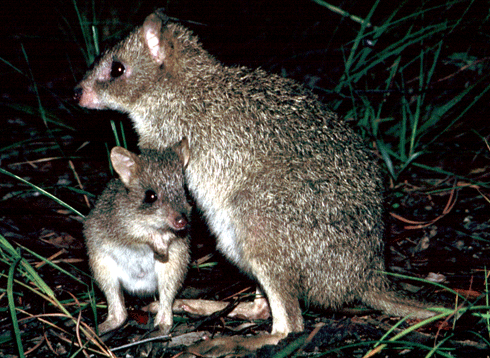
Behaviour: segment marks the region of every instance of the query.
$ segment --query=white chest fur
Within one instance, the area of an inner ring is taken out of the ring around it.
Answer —
[[[148,245],[142,245],[136,248],[117,247],[113,249],[110,255],[114,263],[114,273],[124,288],[129,292],[141,294],[150,294],[156,292],[158,286],[158,282],[155,267],[155,260],[154,253]]]
[[[190,165],[187,173],[189,177],[189,188],[193,194],[195,199],[206,218],[210,228],[217,240],[217,248],[231,261],[240,266],[242,254],[241,249],[237,243],[236,230],[231,219],[232,214],[229,207],[226,203],[226,191],[221,188],[217,183],[210,180],[203,180],[199,170],[193,171]]]

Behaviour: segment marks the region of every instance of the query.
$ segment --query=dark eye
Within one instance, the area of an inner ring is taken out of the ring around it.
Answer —
[[[149,204],[151,204],[155,202],[158,198],[157,194],[152,190],[150,189],[149,191],[148,189],[145,193],[144,203]]]
[[[111,69],[111,74],[110,74],[112,78],[117,78],[124,74],[125,70],[125,69],[124,65],[120,62],[116,61],[113,61]]]

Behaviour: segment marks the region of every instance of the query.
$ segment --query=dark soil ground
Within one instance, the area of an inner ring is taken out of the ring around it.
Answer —
[[[393,182],[387,175],[386,208],[386,251],[387,267],[390,272],[438,282],[461,294],[467,301],[440,287],[414,280],[393,278],[398,288],[409,296],[449,307],[463,305],[488,305],[488,268],[490,263],[490,156],[487,98],[428,147],[422,155]],[[41,94],[40,101],[53,122],[44,123],[38,112],[39,105],[34,84],[7,65],[1,68],[2,84],[0,88],[0,167],[46,190],[86,215],[110,178],[107,150],[115,144],[109,119],[114,120],[118,129],[124,128],[129,148],[137,151],[136,139],[129,122],[123,115],[111,112],[83,112],[72,99],[72,89],[86,69],[74,43],[60,41],[51,36],[35,37],[35,24],[10,22],[13,28],[3,38],[6,52],[1,57],[23,70],[30,69]],[[82,233],[83,219],[16,179],[0,173],[0,234],[21,253],[73,313],[81,306],[81,320],[90,325],[94,325],[94,315],[90,307],[88,293],[92,285]],[[249,31],[248,35],[218,37],[217,33],[233,28],[232,21],[203,30],[204,44],[224,62],[263,67],[306,82],[313,77],[321,79],[315,85],[324,88],[332,88],[331,82],[340,71],[343,63],[332,54],[328,71],[308,30],[316,34],[330,27],[318,21],[299,32],[299,21],[294,24],[294,35],[279,36],[287,26],[270,25],[275,31],[266,32],[267,26]],[[248,356],[253,357],[291,356],[308,357],[323,353],[325,357],[349,356],[362,357],[383,335],[401,320],[353,304],[340,312],[318,310],[313,307],[304,307],[306,332],[291,335],[277,346],[264,348]],[[230,301],[246,300],[255,289],[254,282],[243,276],[215,250],[215,242],[197,216],[192,241],[192,264],[180,297]],[[467,314],[431,323],[401,339],[412,342],[411,348],[393,344],[379,354],[386,356],[424,356],[428,352],[420,346],[433,347],[442,342],[448,353],[458,357],[487,356],[490,349],[488,310],[486,319]],[[16,284],[14,296],[24,349],[33,357],[65,357],[78,356],[74,344],[74,327],[65,320],[45,317],[63,329],[53,328],[43,320],[43,314],[60,313],[29,289]],[[234,320],[218,315],[209,319],[177,314],[173,337],[193,337],[198,331],[209,335],[248,334],[270,330],[271,320],[252,322]],[[151,336],[152,318],[143,309],[152,299],[126,297],[131,314],[126,325],[104,339],[108,347],[113,348]],[[10,265],[0,261],[0,357],[17,357],[6,291]],[[113,351],[119,357],[173,357],[186,350],[183,345],[169,346],[165,341]],[[478,79],[478,74],[455,75],[444,89],[460,88]],[[85,283],[80,283],[35,257],[28,250],[48,258]],[[409,320],[395,328],[395,333],[418,322]],[[96,314],[99,323],[105,318],[106,308],[99,308]],[[102,293],[95,287],[96,302],[105,303]],[[328,102],[332,94],[320,90],[321,97]],[[23,55],[21,43],[28,56],[29,67]]]

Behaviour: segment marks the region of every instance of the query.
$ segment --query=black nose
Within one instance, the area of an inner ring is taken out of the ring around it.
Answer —
[[[83,90],[81,86],[79,85],[77,85],[74,89],[74,94],[73,98],[78,102],[80,100]]]
[[[82,96],[82,92],[83,92],[82,86],[78,85],[78,87],[77,85],[73,91],[73,99],[78,102]]]

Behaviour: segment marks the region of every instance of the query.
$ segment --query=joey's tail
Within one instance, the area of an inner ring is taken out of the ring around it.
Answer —
[[[391,291],[368,291],[370,292],[365,292],[362,298],[363,303],[375,309],[380,310],[390,315],[403,317],[411,314],[411,317],[421,319],[429,318],[435,315],[436,313],[426,309],[431,306],[425,305],[418,301],[400,297]]]

